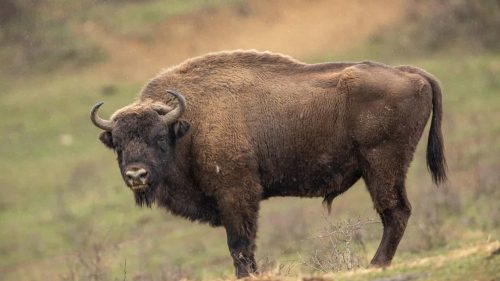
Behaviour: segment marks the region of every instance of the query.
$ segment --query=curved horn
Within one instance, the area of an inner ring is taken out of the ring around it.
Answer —
[[[105,120],[99,117],[97,113],[98,109],[103,105],[103,102],[99,102],[92,107],[90,117],[93,124],[97,127],[106,131],[112,131],[113,127],[113,122],[108,120]]]
[[[174,96],[178,101],[178,106],[174,109],[167,113],[163,118],[164,121],[168,123],[172,123],[182,116],[182,115],[185,111],[187,106],[186,101],[183,95],[175,91],[171,90],[167,90],[167,94],[168,93]]]

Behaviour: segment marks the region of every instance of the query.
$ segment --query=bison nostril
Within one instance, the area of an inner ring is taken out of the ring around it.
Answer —
[[[138,174],[138,177],[141,179],[146,179],[148,175],[148,172],[145,170],[140,170]]]

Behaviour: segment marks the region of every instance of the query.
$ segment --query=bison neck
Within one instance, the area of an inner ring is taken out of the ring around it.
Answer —
[[[184,161],[176,160],[174,165],[172,165],[166,173],[166,178],[162,185],[158,188],[156,195],[156,200],[159,206],[166,209],[175,215],[183,217],[192,221],[197,221],[209,224],[213,226],[218,226],[221,224],[217,210],[216,203],[214,199],[203,194],[198,185],[193,181],[193,177],[190,166],[188,166],[191,161],[186,161],[187,156],[183,155],[178,155],[175,159],[182,159]],[[184,154],[181,150],[180,154]]]

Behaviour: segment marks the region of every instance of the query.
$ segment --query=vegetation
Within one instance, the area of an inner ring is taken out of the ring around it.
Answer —
[[[97,142],[97,130],[89,123],[88,110],[98,100],[105,100],[103,115],[131,102],[145,81],[111,75],[92,62],[110,60],[109,50],[98,41],[79,36],[82,27],[91,22],[113,36],[154,42],[151,30],[171,17],[206,9],[206,1],[126,1],[65,1],[45,0],[34,6],[28,1],[6,1],[23,10],[3,23],[0,59],[4,67],[0,81],[0,192],[0,273],[4,280],[157,280],[231,278],[233,270],[226,246],[224,231],[184,221],[158,210],[135,208],[131,194],[123,185],[112,153]],[[473,18],[488,35],[483,43],[474,37],[468,38],[460,30],[455,36],[485,47],[471,49],[467,44],[448,53],[446,44],[432,43],[426,51],[389,53],[395,37],[376,36],[365,45],[332,58],[323,54],[311,54],[307,61],[374,59],[397,64],[409,64],[422,67],[440,78],[444,95],[444,131],[450,176],[448,185],[439,189],[432,185],[425,164],[425,135],[419,146],[408,179],[409,196],[413,206],[413,214],[393,266],[387,270],[363,270],[375,250],[381,234],[381,227],[362,182],[333,202],[332,215],[327,216],[318,199],[272,199],[263,203],[260,223],[258,255],[263,269],[269,269],[269,281],[278,275],[295,280],[297,275],[322,275],[316,280],[493,280],[498,277],[500,228],[499,188],[500,152],[500,55],[495,48],[498,44],[498,34],[488,28],[495,23],[474,14]],[[17,30],[27,30],[35,43],[24,42],[22,38],[14,38]],[[211,1],[212,9],[234,1]],[[484,12],[497,16],[498,6],[492,6]],[[400,31],[409,36],[420,36],[418,32]],[[353,208],[352,201],[361,202],[363,207]],[[323,271],[341,271],[334,275]]]
[[[404,12],[406,20],[404,24],[388,30],[379,34],[373,38],[373,43],[385,46],[392,55],[419,55],[431,53],[442,50],[459,52],[466,49],[470,52],[481,52],[487,50],[499,52],[500,32],[497,31],[500,24],[500,2],[493,0],[478,1],[468,0],[446,0],[442,1],[428,0],[422,1],[410,1]]]
[[[127,0],[123,1],[89,0],[62,1],[56,0],[5,0],[0,3],[0,23],[2,27],[0,31],[0,61],[5,68],[3,72],[12,73],[29,73],[45,71],[63,67],[70,68],[79,67],[106,60],[108,54],[93,33],[98,25],[103,36],[110,34],[144,40],[153,40],[153,30],[155,26],[173,16],[230,3],[238,0],[192,0],[188,1],[178,0]]]

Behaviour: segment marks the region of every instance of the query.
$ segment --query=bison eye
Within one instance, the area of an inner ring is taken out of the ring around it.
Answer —
[[[122,147],[120,145],[116,144],[115,145],[115,152],[120,155],[122,152]]]
[[[164,152],[166,152],[166,151],[168,147],[168,143],[166,138],[159,138],[157,142],[158,145],[160,149]]]

